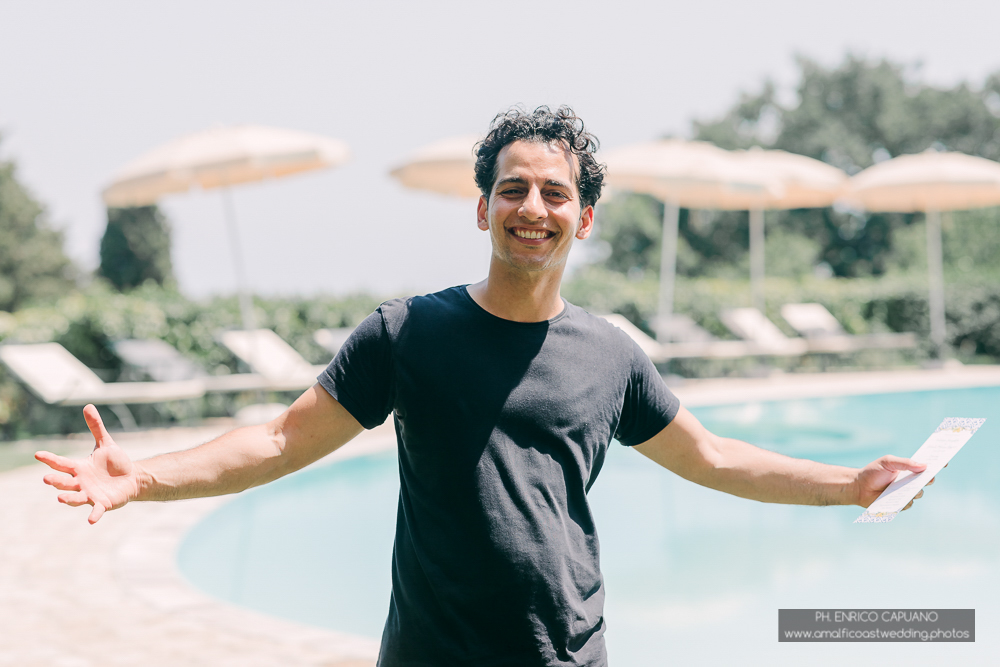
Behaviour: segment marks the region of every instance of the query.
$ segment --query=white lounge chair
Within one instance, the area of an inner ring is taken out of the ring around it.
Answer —
[[[199,379],[194,379],[168,382],[120,382],[106,383],[58,343],[12,344],[0,345],[0,358],[15,375],[34,393],[46,403],[71,406],[89,404],[129,404],[152,403],[201,397],[204,393],[204,383]]]
[[[660,362],[668,360],[663,350],[663,346],[629,321],[627,318],[619,314],[610,314],[601,316],[609,322],[620,329],[636,342],[640,349],[655,362]]]
[[[112,347],[116,355],[128,368],[143,376],[148,376],[152,381],[165,382],[192,379],[205,376],[205,371],[192,361],[183,355],[174,347],[159,339],[129,339],[115,342]]]
[[[681,343],[705,343],[717,340],[712,334],[700,326],[689,316],[678,313],[674,313],[666,317],[654,317],[651,323],[652,329],[657,332],[657,339],[662,342]]]
[[[322,347],[328,350],[331,354],[336,355],[355,328],[353,327],[346,327],[342,328],[328,328],[320,329],[314,332],[313,338],[316,343]]]
[[[809,351],[808,343],[804,339],[788,337],[758,309],[748,307],[726,310],[719,314],[723,324],[737,336],[747,342],[749,354],[776,356],[799,356]]]
[[[126,405],[164,402],[202,397],[205,392],[204,383],[199,379],[164,382],[120,382],[106,383],[58,343],[12,344],[0,345],[0,359],[35,395],[48,404],[67,406],[80,406],[90,403],[111,407],[125,429],[135,429],[136,424]]]
[[[749,355],[749,346],[744,341],[727,341],[717,340],[698,326],[698,328],[708,336],[708,340],[669,343],[660,343],[649,336],[620,314],[602,315],[602,317],[619,328],[633,339],[654,363],[661,363],[670,359],[681,358],[736,358]]]
[[[914,333],[847,334],[839,322],[821,303],[800,303],[798,304],[785,304],[781,309],[782,317],[807,340],[810,352],[851,352],[864,349],[896,349],[913,348],[918,344]]]
[[[253,391],[267,389],[270,385],[267,379],[257,373],[245,373],[222,375],[210,375],[202,368],[179,352],[176,348],[158,339],[127,339],[112,344],[115,354],[127,365],[139,373],[159,382],[198,379],[203,383],[206,392],[230,392]]]
[[[325,369],[326,365],[312,365],[293,348],[273,331],[266,329],[258,329],[253,331],[233,330],[222,332],[219,337],[223,345],[247,365],[255,373],[263,377],[267,384],[266,389],[277,391],[296,390],[308,388],[316,382],[316,377]]]

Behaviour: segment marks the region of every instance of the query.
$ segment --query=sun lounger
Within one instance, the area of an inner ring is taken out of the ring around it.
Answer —
[[[602,315],[602,317],[606,320],[620,329],[636,342],[640,349],[655,362],[661,362],[667,359],[663,350],[662,345],[648,335],[636,326],[624,316],[619,314]]]
[[[329,351],[333,356],[337,354],[350,335],[354,331],[354,327],[346,327],[342,328],[330,328],[320,329],[315,332],[313,338],[316,343]]]
[[[681,343],[705,343],[717,340],[712,334],[700,326],[689,316],[673,312],[669,317],[657,317],[652,320],[652,329],[657,332],[657,338],[660,342]]]
[[[787,356],[798,356],[810,351],[806,340],[799,338],[789,338],[758,309],[749,307],[726,310],[719,314],[723,324],[748,344],[748,353],[754,355]]]
[[[251,331],[237,330],[225,331],[218,336],[223,344],[255,373],[263,377],[267,383],[267,389],[278,391],[305,389],[315,384],[317,376],[325,369],[326,365],[312,365],[274,332],[268,329],[259,329]]]
[[[689,316],[673,312],[663,332],[666,343],[660,344],[664,354],[671,358],[704,358],[727,359],[751,356],[753,352],[750,345],[743,341],[721,340],[699,325]]]
[[[114,352],[124,363],[138,374],[159,382],[199,379],[203,383],[206,392],[216,392],[220,393],[263,390],[268,388],[270,384],[267,379],[257,373],[245,373],[222,375],[210,375],[202,368],[179,352],[176,348],[158,339],[129,339],[113,343]]]
[[[807,340],[810,352],[851,352],[864,349],[894,349],[913,348],[917,345],[916,335],[909,333],[847,334],[837,320],[823,305],[816,303],[800,303],[798,304],[786,304],[781,308],[782,317]]]
[[[34,394],[47,403],[55,405],[76,406],[91,403],[110,406],[129,404],[154,403],[201,397],[205,392],[204,383],[199,379],[192,379],[163,382],[120,382],[106,383],[58,343],[14,344],[0,345],[0,359]]]
[[[174,347],[159,339],[129,339],[113,343],[112,347],[117,357],[131,369],[144,376],[148,376],[153,381],[164,382],[193,379],[206,375],[205,371],[192,361],[183,355]]]
[[[749,347],[744,341],[724,341],[715,339],[707,332],[698,327],[709,338],[708,340],[670,343],[660,343],[649,336],[623,316],[618,314],[602,315],[602,317],[619,328],[633,339],[654,363],[661,363],[670,359],[683,358],[736,358],[749,355]]]

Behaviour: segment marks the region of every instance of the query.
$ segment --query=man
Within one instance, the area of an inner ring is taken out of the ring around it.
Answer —
[[[618,329],[561,299],[560,284],[572,243],[590,235],[603,175],[594,158],[597,143],[570,109],[514,110],[498,116],[478,150],[476,177],[483,194],[477,208],[478,227],[490,234],[493,250],[487,279],[427,296],[386,302],[360,326],[313,388],[270,424],[240,429],[197,448],[134,463],[111,441],[92,405],[83,411],[98,444],[89,460],[76,462],[42,452],[36,456],[59,472],[44,480],[64,492],[58,499],[69,505],[93,504],[90,522],[132,500],[162,500],[232,493],[273,480],[317,460],[393,413],[399,446],[400,494],[392,572],[393,588],[379,665],[605,665],[603,590],[596,531],[586,497],[613,437],[690,481],[761,502],[869,505],[900,471],[925,468],[905,459],[885,456],[861,470],[792,459],[709,433],[672,395],[646,356]]]

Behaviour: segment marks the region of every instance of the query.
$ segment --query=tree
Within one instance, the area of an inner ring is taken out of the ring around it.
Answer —
[[[931,149],[959,151],[996,160],[1000,157],[1000,73],[992,75],[978,88],[963,83],[951,88],[937,88],[918,81],[911,70],[888,61],[870,61],[849,55],[840,66],[830,69],[804,58],[799,58],[800,79],[797,88],[797,103],[786,107],[778,102],[774,85],[766,82],[758,94],[746,94],[718,120],[694,123],[695,136],[729,149],[759,146],[803,154],[832,164],[852,174],[889,157]],[[810,237],[821,246],[820,256],[839,276],[878,275],[886,271],[886,260],[893,245],[893,231],[912,223],[917,216],[894,214],[864,214],[824,209],[783,212],[768,219],[793,232]],[[745,219],[745,213],[728,213],[719,218]]]
[[[170,235],[169,224],[156,205],[137,207],[108,209],[108,224],[100,246],[100,261],[99,274],[107,279],[122,292],[151,280],[161,285],[173,281],[172,266],[170,254]]]
[[[15,166],[12,162],[0,161],[0,310],[13,311],[32,300],[59,296],[73,286],[74,267],[63,251],[63,238],[61,232],[50,227],[45,216],[44,209],[18,180]]]
[[[605,250],[604,268],[627,275],[634,281],[647,276],[658,276],[661,258],[661,247],[663,204],[647,194],[617,193],[614,197],[600,204],[595,220],[596,233]],[[724,218],[707,211],[691,211],[681,209],[679,219],[679,233],[676,262],[677,274],[687,276],[705,276],[736,275],[748,270],[745,259],[747,240],[739,238],[738,219]],[[744,223],[743,236],[747,234]]]
[[[623,194],[601,203],[595,216],[596,233],[606,250],[605,267],[614,271],[635,277],[641,276],[647,271],[657,272],[659,263],[662,210],[662,204],[647,195],[631,195]]]

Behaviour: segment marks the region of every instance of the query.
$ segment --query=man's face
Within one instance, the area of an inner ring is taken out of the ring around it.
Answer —
[[[497,175],[489,200],[481,196],[478,208],[478,227],[490,232],[494,258],[515,269],[523,271],[541,271],[563,267],[574,239],[586,239],[593,227],[593,209],[589,206],[582,208],[576,184],[577,158],[562,143],[543,143],[516,141],[504,147],[499,153]]]

